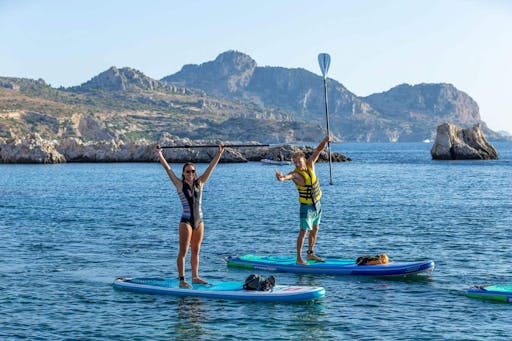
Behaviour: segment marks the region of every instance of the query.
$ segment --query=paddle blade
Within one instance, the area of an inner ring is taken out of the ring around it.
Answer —
[[[326,53],[320,53],[318,56],[318,60],[321,71],[324,78],[325,78],[329,68],[330,64],[330,55]]]

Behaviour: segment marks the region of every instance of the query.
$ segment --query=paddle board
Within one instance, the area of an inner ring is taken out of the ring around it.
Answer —
[[[492,285],[490,286],[475,286],[466,291],[466,295],[469,297],[483,299],[505,302],[512,303],[512,285]]]
[[[290,165],[291,163],[291,161],[287,161],[283,160],[282,161],[278,160],[266,159],[262,159],[259,161],[265,164],[278,165]]]
[[[165,294],[177,296],[191,296],[222,299],[253,301],[292,302],[308,301],[320,298],[325,295],[325,289],[322,287],[276,285],[271,291],[262,291],[244,290],[242,282],[232,282],[212,281],[208,284],[192,284],[192,288],[183,288],[179,287],[179,280],[168,278],[118,278],[113,283],[113,287],[117,289],[152,294]]]
[[[391,262],[387,264],[373,265],[357,265],[355,260],[327,259],[323,262],[308,261],[308,265],[297,265],[295,257],[291,256],[259,256],[250,254],[236,257],[231,256],[226,259],[228,266],[262,270],[301,273],[321,274],[332,275],[350,275],[373,276],[401,276],[405,275],[416,274],[433,270],[435,266],[434,261],[430,260],[407,262]]]

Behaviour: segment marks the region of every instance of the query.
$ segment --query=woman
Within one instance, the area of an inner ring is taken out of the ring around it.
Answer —
[[[191,244],[191,253],[192,283],[208,284],[208,282],[200,278],[198,273],[199,269],[199,254],[204,232],[203,214],[201,207],[203,186],[209,178],[213,170],[218,163],[224,151],[224,147],[220,144],[218,151],[212,160],[204,173],[197,178],[195,164],[188,162],[183,167],[181,179],[176,176],[163,155],[161,147],[157,145],[157,151],[160,162],[166,171],[171,181],[176,188],[179,197],[183,207],[183,211],[179,226],[179,252],[177,258],[177,265],[180,283],[180,287],[191,288],[191,285],[185,281],[185,258],[188,252],[189,245]]]

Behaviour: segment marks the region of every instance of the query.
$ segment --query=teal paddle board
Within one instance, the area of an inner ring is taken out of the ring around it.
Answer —
[[[179,280],[168,278],[118,278],[112,283],[115,289],[152,294],[164,294],[178,296],[191,296],[222,299],[250,301],[292,302],[315,300],[325,295],[325,289],[322,287],[277,285],[269,291],[261,291],[247,290],[243,289],[243,282],[233,282],[211,281],[207,284],[192,284],[192,288],[183,288],[179,287]]]
[[[469,297],[490,300],[512,303],[512,285],[491,285],[489,286],[475,286],[471,288],[466,291],[466,295]]]
[[[429,260],[406,262],[390,262],[386,264],[372,265],[357,265],[356,260],[350,259],[346,260],[340,259],[325,259],[325,262],[308,261],[308,265],[297,265],[294,256],[258,256],[249,254],[235,257],[231,256],[226,258],[227,265],[233,267],[271,271],[333,275],[348,275],[371,276],[400,276],[432,271],[435,266],[434,261]]]

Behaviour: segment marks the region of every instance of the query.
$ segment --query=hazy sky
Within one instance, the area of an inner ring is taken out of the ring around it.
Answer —
[[[481,116],[491,129],[512,132],[512,113],[509,107],[512,73],[512,1],[504,0],[334,0],[330,1],[270,0],[204,0],[156,1],[58,0],[0,0],[0,76],[41,78],[54,87],[79,85],[111,66],[136,68],[152,78],[158,79],[178,71],[186,64],[198,64],[212,60],[223,51],[236,50],[248,54],[261,66],[301,67],[318,74],[317,53],[324,52],[331,54],[331,65],[328,76],[335,79],[359,96],[386,91],[400,83],[450,83],[471,96],[479,104]]]

